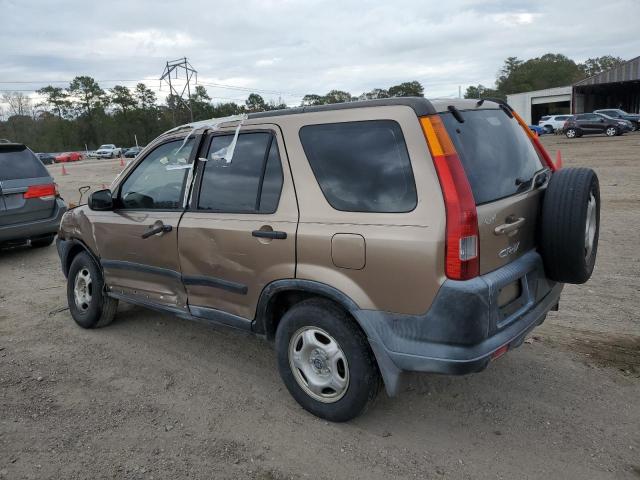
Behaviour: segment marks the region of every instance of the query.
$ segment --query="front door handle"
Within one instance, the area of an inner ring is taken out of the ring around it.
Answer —
[[[510,235],[514,233],[525,223],[525,217],[521,217],[516,219],[513,219],[507,223],[497,226],[494,231],[495,235]]]
[[[170,225],[159,224],[159,225],[154,226],[145,232],[141,235],[141,238],[146,239],[154,235],[161,233],[167,233],[172,231],[172,226]]]
[[[277,239],[287,239],[287,233],[283,231],[261,230],[252,230],[252,236],[260,238]]]

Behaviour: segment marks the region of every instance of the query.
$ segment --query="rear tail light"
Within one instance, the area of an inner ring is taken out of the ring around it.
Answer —
[[[37,198],[46,199],[54,198],[58,196],[58,192],[57,185],[53,183],[47,184],[33,185],[29,186],[26,192],[24,192],[23,197],[27,199]]]
[[[477,211],[471,188],[460,160],[442,121],[438,115],[434,115],[419,118],[437,172],[442,189],[446,212],[446,242],[445,273],[448,278],[456,280],[465,280],[479,276],[479,253]]]

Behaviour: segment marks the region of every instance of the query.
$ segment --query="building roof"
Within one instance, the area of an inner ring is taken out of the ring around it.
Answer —
[[[620,65],[575,83],[573,86],[592,85],[630,81],[640,81],[640,56],[628,61]]]

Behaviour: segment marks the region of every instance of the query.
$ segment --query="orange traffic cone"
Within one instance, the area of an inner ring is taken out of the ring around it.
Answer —
[[[68,174],[65,167],[64,163],[62,163],[62,173],[61,173],[64,177],[64,175],[68,175]]]
[[[556,169],[561,169],[562,167],[562,161],[561,152],[562,151],[558,150],[556,156]]]
[[[120,154],[120,165],[121,167],[125,167],[124,159],[123,158],[122,154]]]

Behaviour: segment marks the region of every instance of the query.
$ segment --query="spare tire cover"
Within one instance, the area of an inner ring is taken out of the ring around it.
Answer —
[[[558,282],[580,284],[586,282],[591,276],[595,263],[598,243],[600,215],[600,202],[599,181],[594,171],[587,168],[565,168],[553,173],[547,187],[542,207],[540,234],[540,247],[547,277]]]

